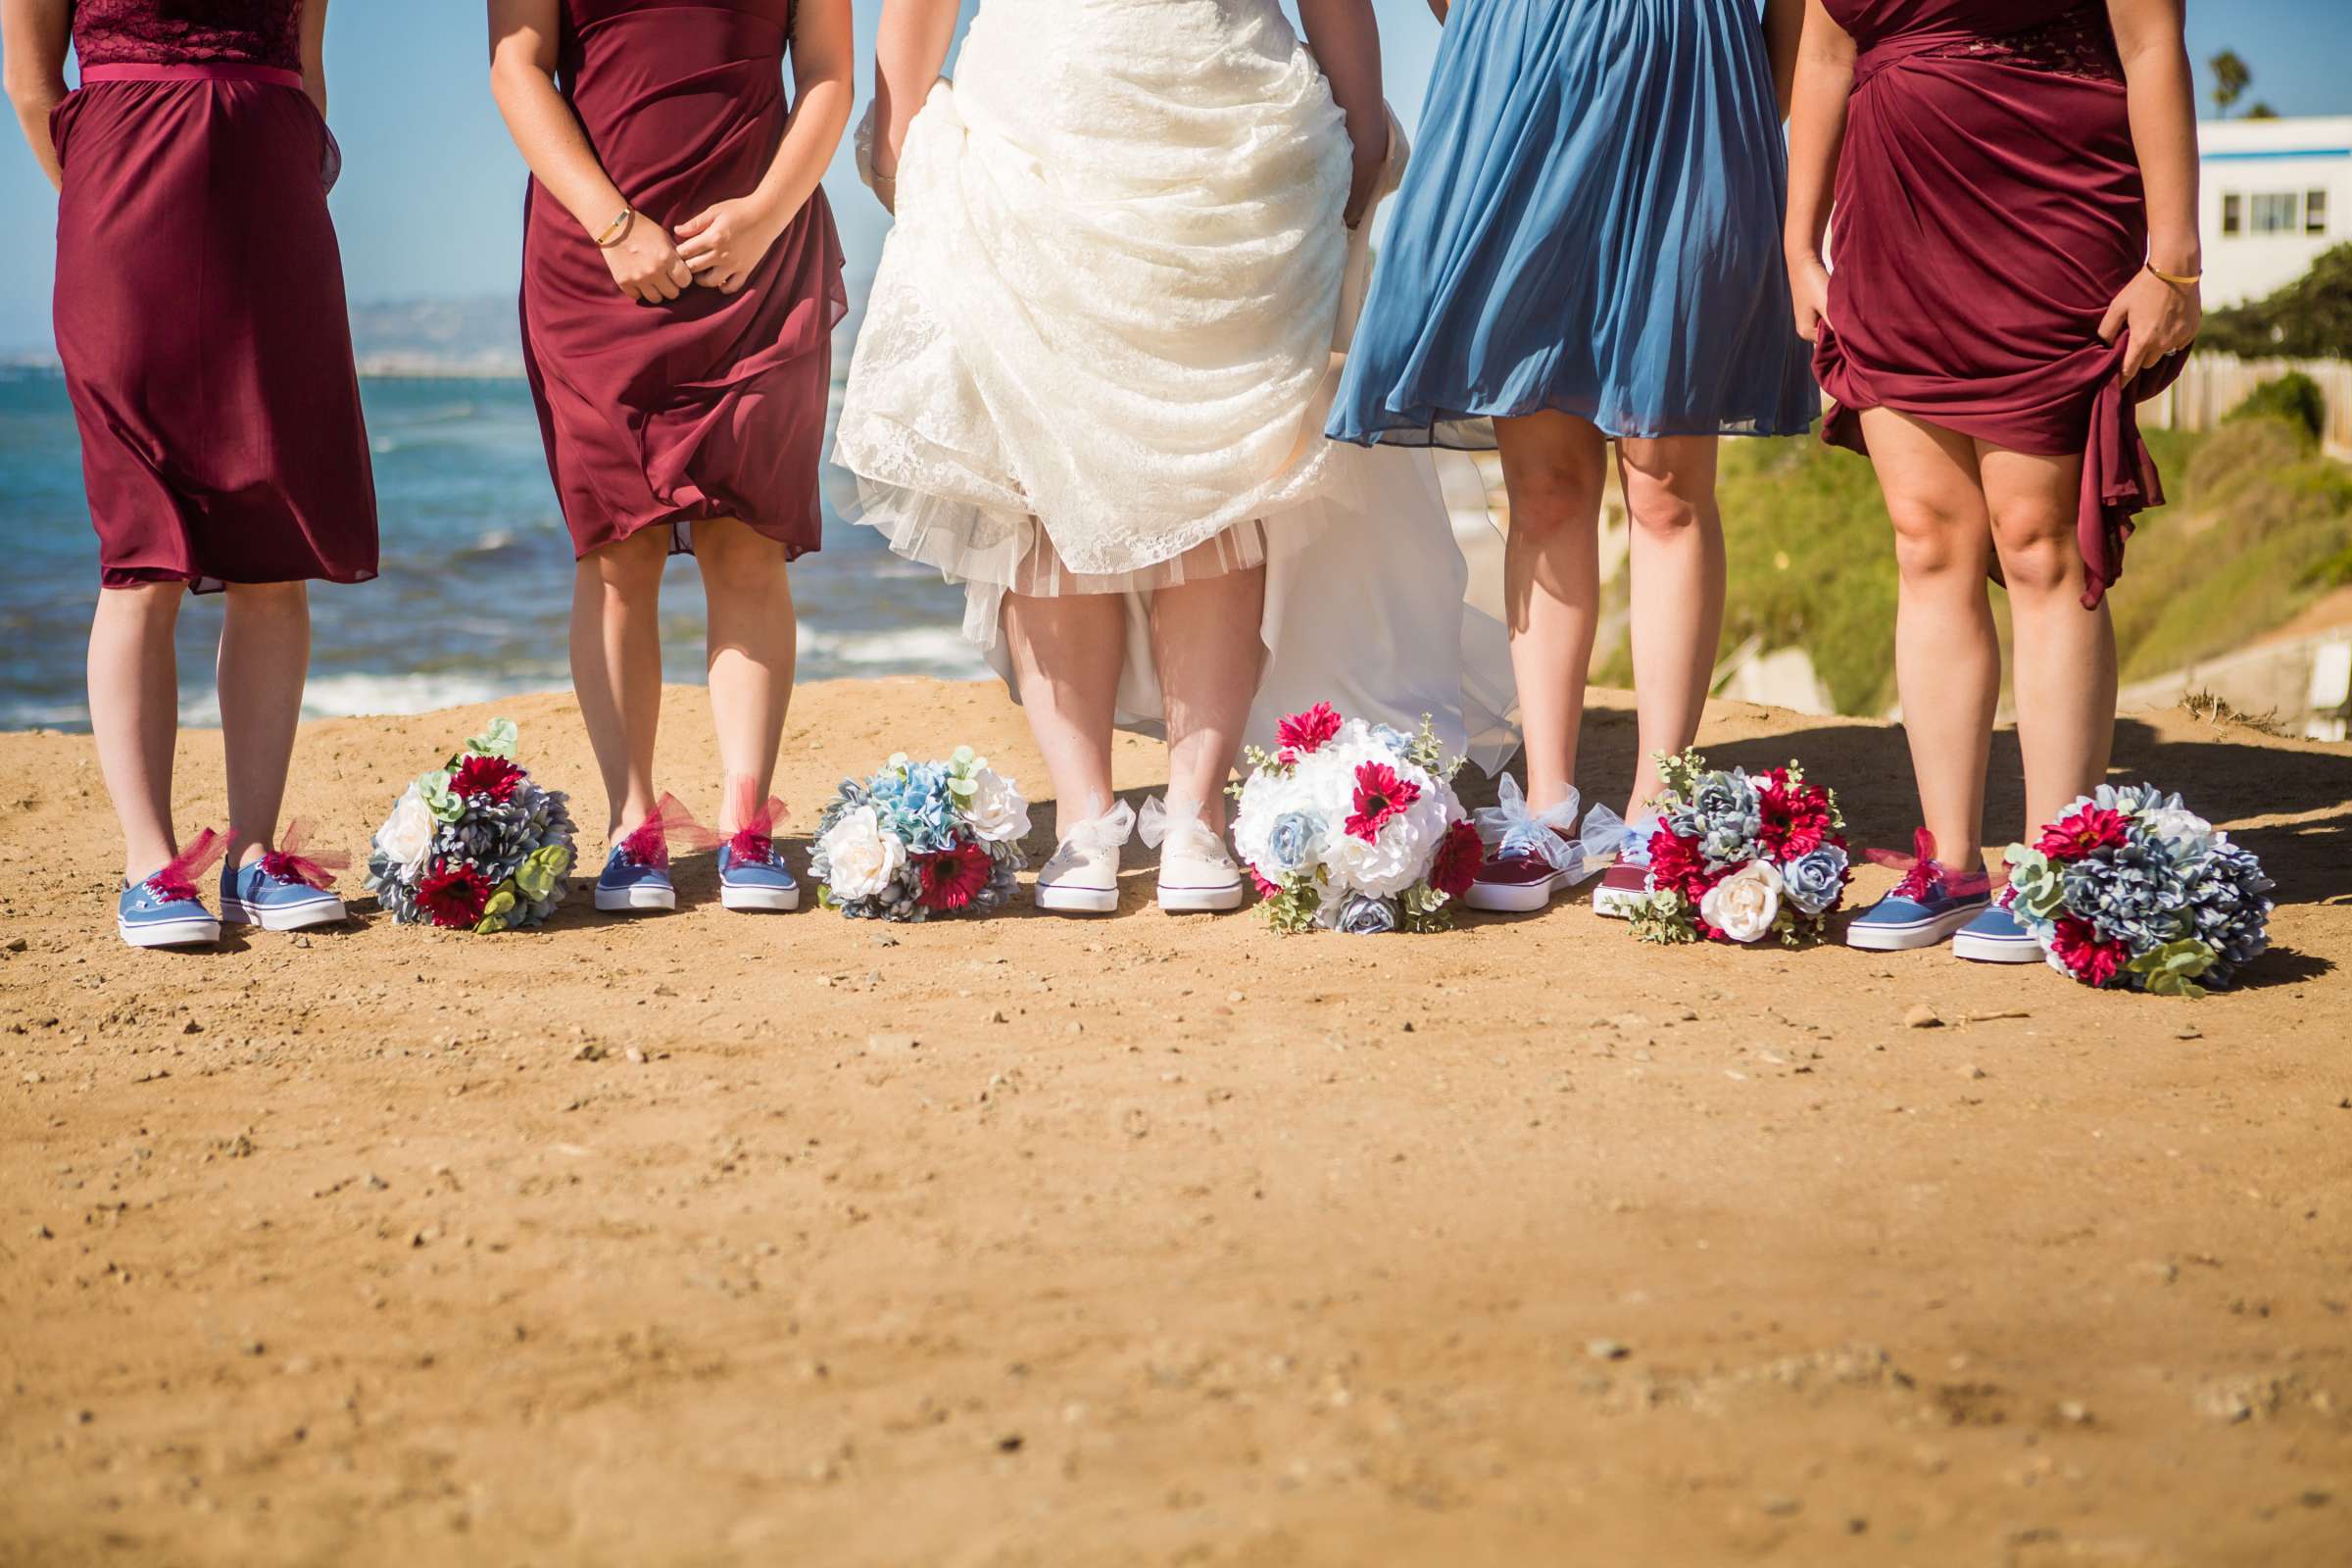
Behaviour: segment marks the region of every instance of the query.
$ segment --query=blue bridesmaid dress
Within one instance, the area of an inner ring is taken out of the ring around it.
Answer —
[[[1336,440],[1487,449],[1495,445],[1487,417],[1555,411],[1586,418],[1611,437],[1804,433],[1820,410],[1806,344],[1794,334],[1781,245],[1788,160],[1755,0],[1454,0],[1436,62],[1424,121],[1327,430]]]

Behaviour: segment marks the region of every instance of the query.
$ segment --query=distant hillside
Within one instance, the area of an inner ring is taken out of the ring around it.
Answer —
[[[392,376],[518,376],[523,373],[516,301],[512,296],[490,295],[461,300],[421,300],[356,303],[350,308],[355,349],[362,374]],[[849,352],[862,316],[870,278],[849,279],[849,315],[835,334],[836,374],[846,369]]]

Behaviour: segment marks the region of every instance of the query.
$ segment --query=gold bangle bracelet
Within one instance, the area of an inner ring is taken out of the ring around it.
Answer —
[[[621,211],[594,241],[599,249],[609,249],[624,240],[632,225],[635,215],[633,208],[624,207]]]
[[[2168,284],[2178,288],[2186,288],[2198,286],[2201,281],[2202,272],[2191,274],[2180,274],[2168,271],[2156,267],[2151,260],[2144,264],[2146,271]]]

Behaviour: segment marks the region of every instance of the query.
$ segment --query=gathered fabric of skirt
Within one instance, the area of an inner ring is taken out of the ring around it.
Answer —
[[[1491,417],[1565,412],[1618,437],[1804,433],[1819,408],[1802,342],[1792,330],[1781,240],[1787,182],[1786,150],[1754,0],[1454,0],[1438,52],[1415,165],[1402,189],[1329,433],[1346,441],[1492,449]]]
[[[846,389],[836,459],[858,478],[858,519],[884,532],[895,550],[967,584],[966,635],[993,647],[1004,593],[1147,591],[1263,563],[1270,538],[1304,521],[1294,511],[1325,483],[1330,454],[1310,412],[1326,370],[1348,242],[1348,139],[1325,80],[1273,0],[987,0],[965,36],[953,82],[939,82],[909,129],[897,172],[897,220],[879,268]]]

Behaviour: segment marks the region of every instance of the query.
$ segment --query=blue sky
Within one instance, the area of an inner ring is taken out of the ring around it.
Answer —
[[[331,117],[346,153],[346,172],[334,200],[352,296],[367,300],[508,294],[514,288],[523,172],[488,99],[485,81],[486,34],[482,0],[335,0],[328,29]],[[2191,53],[2200,64],[2222,47],[2234,47],[2253,67],[2255,96],[2287,115],[2352,114],[2352,4],[2344,0],[2189,0]],[[0,351],[47,347],[53,199],[24,149],[12,143],[0,153]],[[1408,125],[1415,122],[1438,31],[1422,0],[1374,0],[1382,26],[1391,99]],[[854,179],[845,150],[828,181],[855,275],[869,272],[884,229],[884,216]],[[856,0],[861,40],[869,45],[881,0]]]

